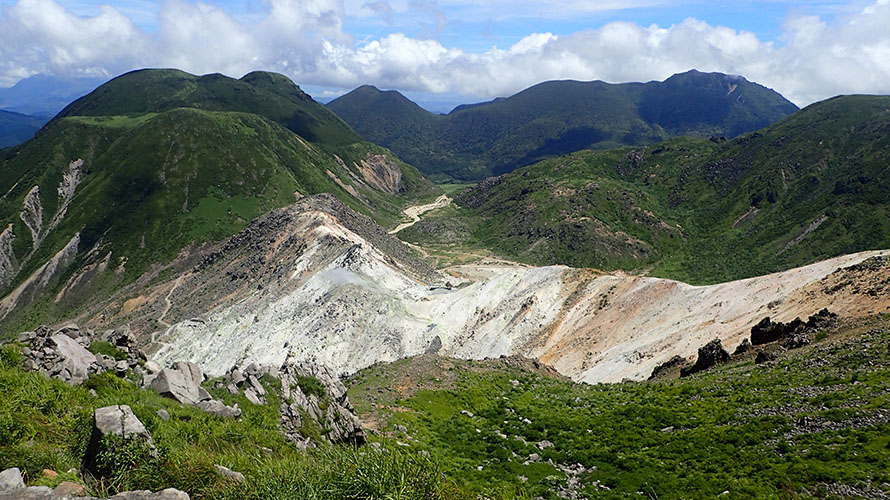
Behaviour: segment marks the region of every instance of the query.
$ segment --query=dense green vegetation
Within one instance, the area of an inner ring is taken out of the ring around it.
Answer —
[[[601,82],[556,81],[539,84],[508,98],[457,108],[447,115],[437,115],[424,110],[397,92],[382,92],[366,85],[331,102],[328,106],[367,139],[390,148],[434,180],[476,180],[510,171],[546,158],[588,148],[602,149],[647,144],[682,135],[706,137],[714,135],[731,137],[766,126],[796,111],[797,107],[775,92],[739,77],[692,71],[676,75],[663,82],[612,84]]]
[[[208,387],[216,398],[243,408],[239,420],[217,417],[177,403],[107,373],[74,387],[23,369],[20,348],[14,344],[0,348],[0,468],[21,467],[30,483],[54,485],[64,480],[83,481],[75,474],[89,439],[92,410],[114,404],[128,404],[154,437],[157,455],[134,443],[110,440],[102,461],[109,476],[88,486],[95,495],[130,489],[180,488],[196,499],[275,498],[359,499],[558,498],[558,492],[572,490],[584,498],[712,498],[723,493],[726,498],[826,498],[840,487],[855,489],[857,495],[890,491],[890,414],[887,409],[890,380],[890,314],[840,322],[819,333],[815,344],[789,351],[767,345],[779,359],[755,365],[753,351],[690,378],[605,385],[575,384],[527,360],[459,361],[431,355],[372,366],[351,378],[349,396],[366,422],[374,422],[369,445],[360,448],[327,445],[301,453],[278,433],[278,388],[273,379],[263,379],[269,405],[252,405],[244,397]],[[227,481],[214,470],[215,463],[245,474],[244,484]],[[55,479],[42,476],[44,468],[61,472]],[[165,409],[172,417],[165,421],[156,411]]]
[[[548,160],[483,183],[456,196],[461,208],[452,212],[466,228],[462,243],[472,248],[486,247],[506,256],[535,264],[559,264],[607,269],[636,269],[697,284],[720,282],[787,269],[843,254],[890,247],[890,174],[890,97],[852,96],[828,100],[811,106],[774,125],[727,142],[688,138],[675,139],[646,147],[601,151],[586,151]],[[413,242],[435,241],[430,227],[438,222],[429,218],[399,236]]]
[[[94,279],[71,301],[50,301],[35,297],[36,307],[20,307],[9,321],[27,327],[63,316],[97,293],[106,293],[137,278],[154,264],[170,261],[185,246],[225,238],[244,228],[252,218],[294,202],[298,196],[329,192],[386,227],[397,222],[406,203],[437,197],[440,190],[413,168],[394,157],[388,150],[363,141],[345,123],[280,74],[252,73],[239,80],[215,75],[199,77],[172,70],[143,70],[118,77],[70,105],[30,142],[0,152],[0,226],[12,224],[14,257],[21,268],[0,292],[11,290],[65,246],[77,233],[81,236],[75,261],[49,284],[59,288],[74,270],[112,255],[104,275]],[[48,229],[63,201],[57,191],[70,162],[82,158],[81,181],[66,213],[52,230]],[[34,186],[39,186],[43,227],[40,245],[34,250],[33,237],[20,216],[26,195]],[[383,187],[367,174],[366,162],[393,173],[399,184]]]
[[[363,417],[377,422],[409,450],[424,451],[441,463],[442,470],[480,492],[497,491],[519,484],[531,495],[554,499],[570,477],[579,481],[575,489],[580,498],[728,498],[827,498],[838,484],[857,488],[856,496],[877,490],[890,494],[890,415],[887,411],[890,386],[890,315],[861,322],[847,323],[822,334],[817,344],[782,354],[776,362],[754,365],[754,352],[694,377],[654,382],[593,385],[576,384],[504,365],[498,360],[475,362],[445,360],[432,356],[377,365],[359,373],[353,380],[349,393]]]
[[[0,149],[16,145],[21,143],[31,138],[35,132],[41,128],[47,119],[1,110],[0,111]]]
[[[0,349],[0,459],[0,469],[20,467],[31,485],[43,484],[53,486],[64,480],[82,482],[71,469],[79,469],[90,435],[93,409],[114,404],[128,404],[151,434],[159,452],[154,456],[139,443],[109,439],[99,464],[110,474],[103,481],[87,484],[92,493],[106,496],[122,490],[177,488],[188,492],[193,499],[374,499],[427,500],[467,498],[467,494],[454,483],[443,478],[435,461],[398,448],[387,450],[330,445],[304,452],[286,441],[278,431],[277,387],[267,383],[269,405],[252,405],[241,395],[233,396],[224,391],[213,391],[214,397],[238,404],[244,411],[239,420],[213,416],[195,408],[184,406],[107,373],[90,379],[82,386],[72,387],[21,368],[21,356],[16,346],[5,346]],[[245,483],[231,482],[215,471],[215,463],[245,474]],[[43,469],[58,471],[58,478],[43,477]],[[156,412],[162,408],[170,414],[170,420],[163,420]]]
[[[309,141],[320,145],[342,146],[360,142],[360,137],[345,123],[306,94],[288,78],[279,74],[258,71],[250,73],[238,80],[219,74],[196,76],[177,70],[160,70],[148,69],[134,71],[120,76],[99,87],[93,92],[73,102],[59,113],[58,117],[77,116],[106,116],[140,114],[150,112],[162,112],[184,107],[213,111],[233,111],[257,114],[282,125]]]

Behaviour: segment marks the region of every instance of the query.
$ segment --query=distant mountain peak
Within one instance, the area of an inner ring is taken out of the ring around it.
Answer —
[[[439,180],[459,179],[474,180],[511,171],[549,157],[589,148],[602,149],[631,145],[636,146],[684,135],[707,137],[714,135],[731,137],[769,125],[796,111],[796,106],[774,91],[738,76],[703,72],[694,69],[673,76],[662,82],[612,84],[600,81],[555,80],[539,83],[511,96],[480,103],[456,106],[447,116],[428,113],[396,91],[382,92],[372,87],[363,86],[329,103],[329,107],[368,140],[388,147],[429,176]]]

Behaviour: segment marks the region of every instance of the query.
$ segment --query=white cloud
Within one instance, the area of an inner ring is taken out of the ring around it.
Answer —
[[[613,22],[596,29],[558,36],[551,33],[530,33],[510,47],[475,52],[449,47],[434,39],[420,39],[401,33],[386,33],[358,43],[343,29],[348,4],[367,15],[390,16],[405,9],[426,9],[431,17],[430,30],[437,32],[447,24],[438,3],[430,0],[264,0],[250,17],[235,17],[215,4],[182,0],[166,0],[160,7],[157,30],[146,32],[114,7],[101,7],[94,16],[77,16],[51,0],[19,0],[0,12],[0,84],[10,84],[37,71],[65,75],[111,75],[139,67],[154,66],[178,67],[194,73],[221,72],[235,76],[257,69],[280,71],[302,83],[333,89],[351,88],[366,83],[399,90],[474,95],[483,98],[508,95],[538,82],[553,79],[600,79],[613,82],[654,80],[693,68],[741,75],[775,89],[801,105],[841,93],[890,93],[890,0],[876,0],[864,7],[855,0],[829,22],[817,16],[800,15],[787,19],[779,42],[761,40],[754,34],[690,18],[673,26],[644,26],[627,22]],[[595,10],[604,6],[615,9],[619,3],[553,1],[537,3],[543,8]],[[508,9],[502,0],[487,2],[485,9]],[[470,6],[469,0],[452,0],[448,9]],[[534,5],[522,2],[509,16]],[[641,0],[633,5],[665,2]]]

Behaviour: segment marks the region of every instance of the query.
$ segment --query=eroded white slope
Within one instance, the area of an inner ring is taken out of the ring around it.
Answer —
[[[453,290],[437,287],[411,273],[365,238],[343,226],[333,214],[305,210],[278,227],[274,237],[257,236],[255,243],[242,244],[250,251],[186,276],[175,290],[165,294],[175,305],[166,318],[172,326],[154,333],[153,355],[163,361],[186,359],[200,363],[211,376],[221,374],[233,365],[253,362],[279,364],[289,355],[330,366],[338,372],[349,373],[379,361],[389,361],[434,350],[449,357],[478,358],[520,354],[540,359],[576,380],[595,382],[646,378],[655,366],[675,355],[692,358],[700,346],[718,336],[730,350],[766,315],[785,321],[827,307],[844,316],[887,308],[887,296],[848,296],[825,293],[819,284],[839,268],[861,262],[884,252],[861,252],[778,274],[711,286],[695,287],[674,281],[617,274],[607,275],[564,267],[481,266],[453,271],[479,277]],[[193,291],[224,279],[235,280],[245,268],[251,269],[243,283],[238,282],[223,294],[216,294],[206,309]],[[176,302],[193,300],[203,313],[194,318],[177,311]]]

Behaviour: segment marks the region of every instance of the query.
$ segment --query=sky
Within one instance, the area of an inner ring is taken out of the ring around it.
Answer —
[[[363,84],[399,90],[429,109],[446,110],[456,104],[507,96],[544,80],[567,79],[618,82],[659,80],[690,69],[735,74],[774,89],[800,106],[843,93],[890,94],[890,0],[709,2],[692,0],[219,0],[198,1],[182,0],[0,0],[0,87],[38,73],[69,77],[111,77],[129,70],[146,67],[173,67],[197,74],[219,72],[236,78],[257,69],[284,73],[319,100],[328,100]]]

